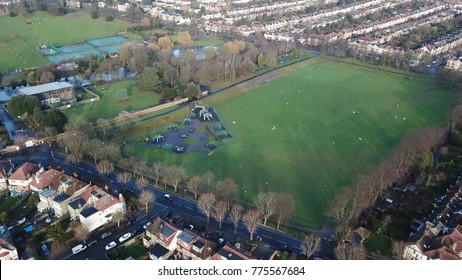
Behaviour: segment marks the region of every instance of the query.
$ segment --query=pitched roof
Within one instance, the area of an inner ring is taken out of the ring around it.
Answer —
[[[59,189],[59,188],[62,184],[66,184],[68,188],[64,192],[70,196],[72,196],[75,192],[84,187],[88,184],[79,180],[74,177],[70,176],[66,174],[63,174],[57,178],[55,178],[51,185],[54,189]]]
[[[103,211],[118,203],[119,202],[118,198],[116,198],[113,196],[108,194],[104,194],[96,203],[94,207],[98,210],[101,211]]]
[[[30,185],[40,190],[41,190],[51,185],[52,182],[57,178],[64,173],[63,171],[59,171],[54,169],[50,169],[36,176],[34,180],[32,181]]]
[[[239,252],[233,248],[232,248],[227,245],[225,245],[221,250],[212,256],[212,260],[220,260],[224,259],[231,260],[247,260],[250,258],[244,254],[240,252]]]
[[[12,174],[9,178],[9,180],[20,180],[27,181],[31,176],[37,172],[40,168],[37,164],[26,162]]]

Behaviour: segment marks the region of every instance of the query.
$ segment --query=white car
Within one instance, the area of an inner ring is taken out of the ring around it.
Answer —
[[[119,238],[119,242],[122,243],[128,239],[132,236],[131,233],[127,233],[125,234]]]
[[[147,222],[144,226],[143,224],[143,229],[147,229],[152,223],[151,222]]]
[[[113,248],[117,245],[116,242],[113,241],[111,242],[104,247],[106,248],[104,249],[109,250]]]

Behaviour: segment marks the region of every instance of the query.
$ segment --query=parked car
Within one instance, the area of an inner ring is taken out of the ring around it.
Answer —
[[[26,222],[28,220],[24,217],[21,217],[21,218],[17,220],[17,224],[20,225]]]
[[[140,210],[138,206],[136,205],[132,205],[130,208],[133,213],[135,213],[139,211]]]
[[[76,254],[86,249],[88,247],[82,244],[78,244],[78,245],[72,248],[73,255],[74,254]]]
[[[164,194],[164,199],[168,201],[172,201],[173,200],[172,196],[168,194]]]
[[[101,238],[102,240],[108,237],[113,233],[110,232],[104,232],[101,236]]]
[[[143,225],[143,229],[147,229],[152,223],[151,222],[147,222],[147,223]]]
[[[50,217],[47,217],[45,221],[47,223],[51,223],[51,221],[52,221]]]
[[[50,252],[47,246],[45,245],[47,244],[42,244],[41,247],[42,251],[45,256],[47,256],[51,253]]]
[[[130,233],[125,233],[124,235],[119,238],[119,242],[122,243],[128,239],[133,235],[129,232]]]
[[[93,245],[97,244],[97,240],[95,239],[96,240],[89,241],[87,244],[88,247],[92,247]]]
[[[104,247],[106,248],[104,249],[109,250],[113,248],[117,245],[116,242],[113,241],[111,242]]]

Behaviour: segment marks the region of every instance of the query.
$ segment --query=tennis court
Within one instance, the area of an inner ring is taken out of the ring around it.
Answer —
[[[56,47],[57,53],[55,54],[49,54],[45,57],[51,62],[54,63],[58,63],[66,61],[70,61],[82,59],[89,56],[100,56],[112,54],[116,53],[119,51],[123,44],[129,41],[127,38],[120,36],[116,36],[114,37],[110,37],[86,41],[83,43],[71,45],[60,47]]]

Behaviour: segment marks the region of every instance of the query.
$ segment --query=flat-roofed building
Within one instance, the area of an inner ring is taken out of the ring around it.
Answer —
[[[72,103],[77,102],[73,85],[66,82],[53,82],[36,86],[23,88],[19,89],[19,93],[25,95],[32,96],[36,95],[40,101],[43,105],[50,106],[63,105],[63,103]]]

